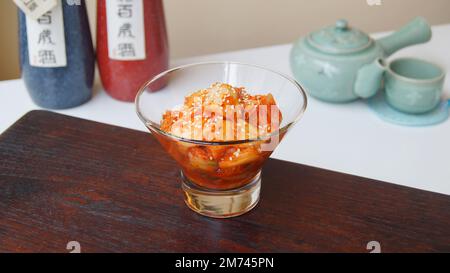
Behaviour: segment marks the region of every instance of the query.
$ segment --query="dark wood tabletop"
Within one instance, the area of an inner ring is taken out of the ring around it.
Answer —
[[[256,209],[242,216],[229,219],[212,219],[196,214],[186,207],[180,187],[179,168],[160,146],[151,134],[42,111],[32,111],[0,136],[0,252],[67,252],[66,247],[69,241],[80,242],[82,252],[370,252],[366,248],[369,241],[378,241],[382,252],[450,252],[450,196],[443,195],[292,163],[271,159],[266,163],[263,172],[261,200]]]

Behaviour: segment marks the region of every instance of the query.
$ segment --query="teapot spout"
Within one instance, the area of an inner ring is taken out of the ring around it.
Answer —
[[[399,30],[388,36],[377,41],[385,52],[386,57],[405,47],[413,45],[427,42],[431,39],[432,35],[431,27],[427,22],[425,18],[421,17],[417,17],[410,22]]]
[[[357,77],[354,86],[354,93],[361,98],[369,98],[375,95],[378,91],[380,89],[383,76],[386,67],[383,60],[380,58],[375,60],[375,61],[360,68],[357,74]]]

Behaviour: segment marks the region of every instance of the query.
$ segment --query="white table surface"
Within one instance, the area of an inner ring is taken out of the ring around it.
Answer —
[[[417,128],[396,126],[382,121],[376,117],[362,100],[348,104],[329,104],[310,98],[308,108],[302,120],[291,130],[272,156],[275,158],[342,172],[450,195],[450,120],[435,126]],[[135,113],[133,104],[116,101],[109,97],[97,83],[95,95],[91,101],[79,107],[56,112],[114,125],[145,131],[146,129],[140,122]],[[257,64],[290,74],[288,58],[291,45],[282,45],[223,53],[173,61],[172,66],[194,62],[207,61],[234,61]],[[0,81],[0,134],[28,111],[39,108],[30,100],[22,80]],[[431,42],[402,50],[390,59],[402,56],[412,56],[425,59],[437,63],[450,72],[450,25],[433,26],[433,38]],[[450,81],[447,76],[444,91],[444,97],[450,97]],[[382,34],[375,34],[376,38]]]

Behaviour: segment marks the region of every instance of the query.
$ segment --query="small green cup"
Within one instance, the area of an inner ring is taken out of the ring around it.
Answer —
[[[445,74],[443,69],[436,65],[419,59],[411,58],[401,58],[395,60],[388,65],[385,75],[385,93],[387,102],[396,109],[403,112],[413,114],[421,114],[433,110],[440,103],[444,82]]]

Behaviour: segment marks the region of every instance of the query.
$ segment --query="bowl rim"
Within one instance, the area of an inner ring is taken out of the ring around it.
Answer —
[[[424,84],[435,83],[440,81],[444,79],[446,74],[444,68],[437,64],[430,61],[424,60],[419,58],[411,57],[402,57],[391,61],[387,66],[386,65],[388,72],[389,72],[393,75],[392,76],[403,81],[416,84]],[[435,68],[439,71],[439,75],[429,78],[416,78],[403,75],[393,69],[392,66],[399,62],[403,62],[405,61],[412,61],[418,63],[427,65]]]
[[[262,66],[240,62],[228,61],[209,61],[205,62],[199,62],[182,65],[166,70],[153,77],[142,85],[137,92],[135,99],[135,109],[138,116],[148,129],[153,130],[165,136],[179,141],[203,145],[234,145],[260,141],[265,141],[271,138],[287,131],[291,126],[295,124],[301,119],[307,108],[308,102],[306,93],[303,87],[293,78],[283,73]],[[225,141],[212,141],[198,140],[180,137],[167,132],[160,129],[159,124],[147,119],[144,114],[142,114],[139,106],[140,98],[143,93],[148,86],[157,80],[176,71],[203,65],[237,65],[251,67],[265,70],[278,75],[284,78],[290,82],[296,87],[303,99],[303,104],[297,116],[290,122],[281,128],[269,134],[249,139]]]

